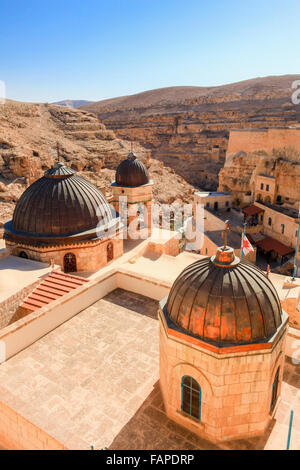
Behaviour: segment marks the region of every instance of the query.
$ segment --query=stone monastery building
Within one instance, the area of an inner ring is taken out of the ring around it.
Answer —
[[[130,153],[128,158],[119,165],[112,187],[112,207],[97,188],[59,161],[24,191],[16,205],[12,220],[5,224],[4,238],[6,246],[0,253],[0,301],[0,446],[11,449],[87,449],[91,448],[184,449],[237,449],[241,443],[248,448],[280,448],[285,446],[286,419],[291,401],[300,408],[298,375],[291,359],[300,342],[300,332],[290,327],[287,310],[299,315],[300,283],[298,277],[291,286],[283,276],[266,273],[250,262],[241,260],[227,243],[226,231],[223,245],[210,257],[179,251],[179,238],[176,232],[151,227],[152,189],[153,183],[144,164]],[[300,448],[299,414],[293,431],[292,448]],[[129,226],[136,222],[136,230],[147,235],[135,240],[129,232]]]

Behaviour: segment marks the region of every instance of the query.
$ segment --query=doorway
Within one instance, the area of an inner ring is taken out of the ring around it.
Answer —
[[[77,270],[76,258],[74,254],[72,253],[66,253],[64,257],[64,271],[65,273],[76,272]]]

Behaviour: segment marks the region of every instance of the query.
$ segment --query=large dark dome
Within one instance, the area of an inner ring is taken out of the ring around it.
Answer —
[[[275,333],[282,322],[282,311],[279,297],[272,283],[258,267],[248,262],[241,262],[234,254],[232,248],[219,248],[216,256],[198,261],[185,268],[175,281],[169,295],[166,306],[166,313],[173,322],[187,333],[218,346],[266,342]]]
[[[57,162],[52,168],[45,172],[44,176],[37,180],[25,190],[16,205],[12,220],[6,224],[5,229],[12,234],[39,237],[61,237],[79,234],[95,229],[98,224],[106,224],[112,220],[112,213],[109,204],[101,192],[91,183],[60,162]]]
[[[121,162],[116,171],[116,175],[115,180],[116,184],[120,186],[127,186],[132,187],[144,185],[150,183],[148,171],[144,163],[139,160],[133,153],[130,153],[127,158]]]

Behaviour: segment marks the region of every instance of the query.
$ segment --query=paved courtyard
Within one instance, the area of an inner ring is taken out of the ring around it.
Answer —
[[[92,444],[97,450],[105,447],[115,449],[285,449],[290,408],[293,407],[295,413],[291,447],[300,450],[300,367],[287,360],[281,401],[276,418],[267,434],[262,438],[229,442],[215,445],[195,435],[166,418],[158,381],[159,376],[158,365],[159,356],[158,338],[157,302],[143,296],[117,289],[0,366],[0,400],[71,449],[89,449]]]
[[[0,400],[17,410],[20,414],[70,448],[89,449],[92,443],[96,449],[108,446],[136,411],[152,390],[158,379],[158,321],[154,319],[158,303],[144,297],[116,290],[62,325],[0,366]]]

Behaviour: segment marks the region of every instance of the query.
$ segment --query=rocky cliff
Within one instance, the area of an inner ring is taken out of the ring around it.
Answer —
[[[94,115],[89,112],[55,105],[23,103],[7,100],[5,104],[0,105],[0,228],[7,219],[11,216],[15,203],[28,184],[43,175],[44,171],[51,166],[58,157],[57,152],[57,142],[59,142],[59,158],[82,175],[89,179],[101,189],[109,192],[110,185],[114,177],[115,169],[120,161],[126,157],[131,149],[131,143],[116,136],[112,130],[108,130]],[[177,199],[188,200],[193,188],[170,169],[165,168],[163,164],[154,160],[148,160],[149,153],[139,144],[135,143],[133,149],[141,159],[147,162],[151,176],[155,183],[154,196],[158,202],[172,202]]]
[[[254,191],[256,175],[264,174],[276,178],[276,192],[284,197],[286,201],[295,201],[300,200],[300,127],[298,128],[285,128],[267,129],[247,131],[231,131],[230,134],[225,163],[219,174],[219,190],[224,191],[230,191],[234,196],[236,201],[240,201],[241,204],[249,202],[246,196],[251,193],[253,195]]]
[[[233,129],[277,127],[284,127],[300,123],[300,106],[293,105],[291,101],[291,85],[294,80],[300,79],[300,75],[285,75],[287,76],[258,78],[228,85],[216,87],[175,87],[160,89],[90,104],[82,108],[97,114],[105,125],[123,139],[137,141],[150,150],[152,157],[160,160],[174,170],[192,184],[209,189],[217,188],[219,171],[223,168],[228,143],[229,131]]]

